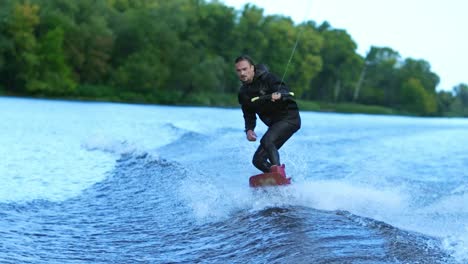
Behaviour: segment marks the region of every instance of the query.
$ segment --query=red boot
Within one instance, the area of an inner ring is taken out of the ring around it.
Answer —
[[[276,165],[272,165],[270,168],[270,172],[273,173],[278,173],[284,177],[285,178],[286,178],[285,167],[285,165],[283,164],[280,166]]]
[[[269,173],[264,173],[250,177],[249,182],[251,187],[263,187],[268,186],[289,185],[291,182],[291,178],[286,178],[285,170],[285,166],[284,164],[280,166],[276,165],[271,166],[270,171]]]

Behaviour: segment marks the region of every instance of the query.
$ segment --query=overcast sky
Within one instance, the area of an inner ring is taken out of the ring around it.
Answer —
[[[290,17],[297,23],[308,20],[312,20],[319,24],[327,20],[332,27],[346,30],[358,45],[358,53],[364,56],[372,45],[380,47],[389,47],[395,50],[404,58],[424,59],[430,63],[432,71],[440,77],[440,83],[437,89],[450,90],[456,85],[463,83],[468,84],[468,0],[375,0],[253,0],[249,1],[239,0],[222,0],[220,1],[239,10],[248,2],[264,9],[264,15],[278,14]]]

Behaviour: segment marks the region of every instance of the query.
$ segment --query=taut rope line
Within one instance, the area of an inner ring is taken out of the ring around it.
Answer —
[[[281,81],[281,83],[283,83],[285,76],[287,72],[289,66],[296,50],[299,40],[300,36],[302,35],[303,29],[302,27],[296,38],[296,41],[292,51],[289,59],[284,72]]]
[[[305,24],[304,26],[300,28],[300,30],[297,35],[295,43],[293,48],[289,59],[282,77],[281,82],[282,84],[283,82],[288,69],[293,57],[299,42],[299,40],[302,34],[305,27]],[[306,13],[305,15],[302,23],[304,23],[306,19],[307,15],[307,10],[308,12],[309,8],[306,8]]]

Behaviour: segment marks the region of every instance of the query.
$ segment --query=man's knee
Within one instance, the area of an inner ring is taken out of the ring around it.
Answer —
[[[258,159],[254,158],[252,160],[252,164],[257,168],[261,167],[261,163]]]
[[[267,160],[267,157],[262,153],[255,153],[252,159],[252,163],[257,166],[259,164],[260,164],[266,160]]]
[[[268,172],[271,165],[268,161],[268,160],[267,156],[263,155],[261,154],[263,153],[256,153],[253,158],[252,161],[252,163],[255,167],[264,172]]]
[[[260,141],[260,143],[264,149],[268,150],[267,151],[273,148],[275,148],[274,142],[272,138],[267,136],[265,137],[263,137]]]

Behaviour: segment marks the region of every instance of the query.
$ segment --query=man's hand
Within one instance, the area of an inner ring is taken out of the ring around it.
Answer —
[[[247,139],[250,141],[256,141],[257,137],[256,133],[252,130],[248,130],[246,133]]]
[[[277,92],[276,92],[272,94],[271,97],[271,101],[273,101],[273,102],[277,100],[281,99],[281,93]]]

